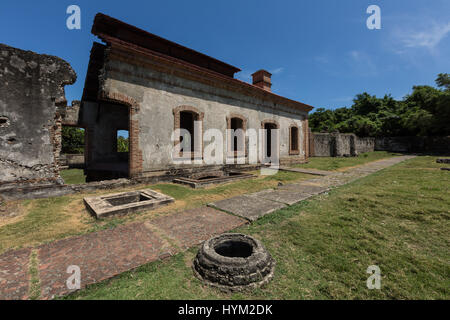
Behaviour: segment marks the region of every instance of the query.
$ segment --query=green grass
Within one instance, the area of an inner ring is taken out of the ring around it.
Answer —
[[[66,169],[60,171],[60,174],[66,184],[81,184],[86,182],[86,177],[84,173],[83,169]]]
[[[93,193],[98,195],[108,193],[127,191],[135,189],[150,188],[161,191],[166,194],[172,196],[177,201],[173,203],[155,210],[144,211],[130,215],[98,220],[94,219],[87,211],[83,202],[83,197],[94,194],[77,194],[67,196],[51,198],[20,201],[14,203],[14,209],[21,213],[11,218],[0,219],[0,253],[11,249],[37,245],[70,236],[111,228],[140,219],[147,219],[159,214],[169,214],[173,212],[201,206],[211,202],[246,193],[259,191],[263,189],[274,187],[280,182],[293,182],[303,180],[312,176],[293,172],[284,172],[280,171],[276,174],[269,176],[260,176],[250,179],[233,182],[202,189],[193,189],[187,186],[168,183],[144,186],[134,186],[130,188],[113,190],[103,190]]]
[[[219,185],[209,188],[203,188],[195,189],[183,185],[175,184],[158,184],[151,187],[173,197],[177,200],[188,200],[193,201],[195,198],[198,205],[206,203],[210,200],[208,196],[221,195],[232,195],[239,191],[238,193],[250,193],[277,186],[278,182],[288,183],[302,180],[313,177],[309,175],[296,173],[296,172],[279,171],[275,174],[266,176],[260,176],[256,179],[248,179],[240,180],[236,182]],[[252,173],[257,174],[257,172],[253,172]]]
[[[375,151],[361,154],[356,157],[344,157],[340,158],[332,157],[313,157],[309,158],[309,162],[305,164],[301,164],[295,165],[292,167],[306,168],[322,170],[331,171],[364,164],[370,162],[386,158],[392,157],[398,155],[398,154],[388,152],[384,151]]]
[[[67,236],[77,234],[83,230],[87,230],[85,220],[94,220],[87,214],[83,217],[73,210],[69,205],[72,200],[71,197],[65,196],[63,197],[32,200],[27,200],[22,202],[24,212],[22,216],[18,217],[18,221],[14,221],[10,223],[0,226],[0,253],[12,248],[17,248],[35,245]]]
[[[450,299],[450,210],[450,176],[447,172],[439,170],[440,165],[435,163],[435,157],[418,157],[331,191],[328,195],[321,195],[266,216],[252,224],[234,230],[251,235],[261,240],[277,261],[274,279],[263,288],[240,294],[226,294],[203,285],[192,275],[191,264],[197,249],[191,249],[166,260],[145,265],[132,272],[127,272],[113,279],[96,284],[67,297],[66,299],[283,299]],[[378,265],[382,271],[381,290],[370,290],[366,287],[367,269],[371,265]]]

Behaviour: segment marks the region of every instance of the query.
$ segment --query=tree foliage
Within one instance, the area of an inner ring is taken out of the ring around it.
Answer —
[[[124,138],[123,136],[119,136],[117,139],[117,151],[120,152],[129,152],[129,138]]]
[[[84,151],[84,130],[80,128],[64,126],[62,128],[62,148],[61,152],[68,154],[82,154]]]
[[[400,101],[394,100],[391,95],[386,95],[382,98],[378,98],[365,92],[356,96],[351,107],[332,110],[320,108],[310,115],[309,123],[313,132],[331,132],[354,133],[360,136],[374,136],[443,135],[450,135],[450,75],[446,73],[440,73],[435,81],[439,89],[429,86],[414,86],[412,92]]]

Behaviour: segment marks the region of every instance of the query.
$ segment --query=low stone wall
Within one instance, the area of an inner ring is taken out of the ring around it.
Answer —
[[[367,152],[374,151],[375,143],[375,138],[366,137],[360,138],[353,134],[331,133],[310,133],[311,140],[310,147],[310,156],[323,157],[331,157],[354,156]]]
[[[85,160],[84,154],[61,154],[60,157],[60,167],[77,168],[84,168]]]
[[[62,184],[54,184],[50,183],[44,184],[23,183],[12,186],[6,185],[0,185],[0,201],[6,201],[26,199],[33,199],[63,196],[83,192],[81,193],[91,192],[98,190],[118,189],[135,185],[147,185],[162,182],[172,182],[174,178],[179,178],[201,172],[220,170],[228,170],[251,171],[261,169],[260,164],[254,165],[238,165],[216,166],[204,166],[181,168],[165,171],[157,171],[149,173],[145,176],[137,178],[129,179],[124,178],[70,185]]]
[[[355,148],[358,153],[359,154],[369,152],[371,152],[375,150],[375,138],[369,137],[356,137],[355,142]]]
[[[394,152],[415,153],[419,153],[442,154],[450,155],[450,136],[438,137],[428,137],[406,136],[401,137],[385,137],[377,138],[375,142],[375,150],[388,151]]]

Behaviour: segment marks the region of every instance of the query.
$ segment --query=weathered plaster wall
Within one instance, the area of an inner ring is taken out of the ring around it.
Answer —
[[[56,158],[59,153],[60,130],[61,118],[57,111],[57,107],[66,105],[64,86],[75,82],[76,74],[68,63],[57,57],[39,54],[11,47],[0,43],[0,185],[21,182],[61,182],[58,171]]]
[[[261,129],[261,121],[270,119],[278,121],[280,128],[280,157],[305,159],[304,123],[307,117],[307,113],[241,94],[210,86],[146,68],[134,66],[123,62],[109,60],[106,68],[105,81],[102,87],[104,91],[123,94],[137,101],[140,110],[134,116],[139,124],[139,145],[143,155],[143,171],[148,171],[180,166],[172,161],[171,155],[173,144],[171,136],[174,125],[174,115],[172,110],[177,107],[185,105],[191,106],[204,113],[203,130],[213,128],[221,130],[224,136],[227,124],[226,117],[233,113],[243,115],[247,120],[247,128]],[[300,155],[289,155],[289,128],[290,124],[296,124],[299,128],[300,137],[299,141],[300,149]],[[226,157],[226,144],[222,148]]]

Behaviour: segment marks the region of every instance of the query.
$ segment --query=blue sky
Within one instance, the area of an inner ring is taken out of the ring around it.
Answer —
[[[362,0],[322,1],[267,1],[261,0],[195,1],[135,1],[131,0],[123,1],[3,1],[0,11],[0,42],[20,48],[58,56],[70,62],[79,77],[74,85],[65,87],[68,101],[81,98],[90,50],[95,38],[90,32],[94,16],[99,11],[163,37],[224,61],[242,69],[237,78],[250,82],[250,74],[262,67],[272,72],[273,92],[318,107],[333,108],[351,105],[351,100],[355,95],[364,91],[381,96],[388,92],[398,99],[410,92],[413,85],[422,84],[433,85],[437,74],[441,72],[450,72],[450,0],[412,0],[366,1]],[[81,9],[81,30],[67,30],[66,25],[66,7],[76,3]],[[366,27],[367,7],[376,3],[381,9],[381,30],[370,30]]]

